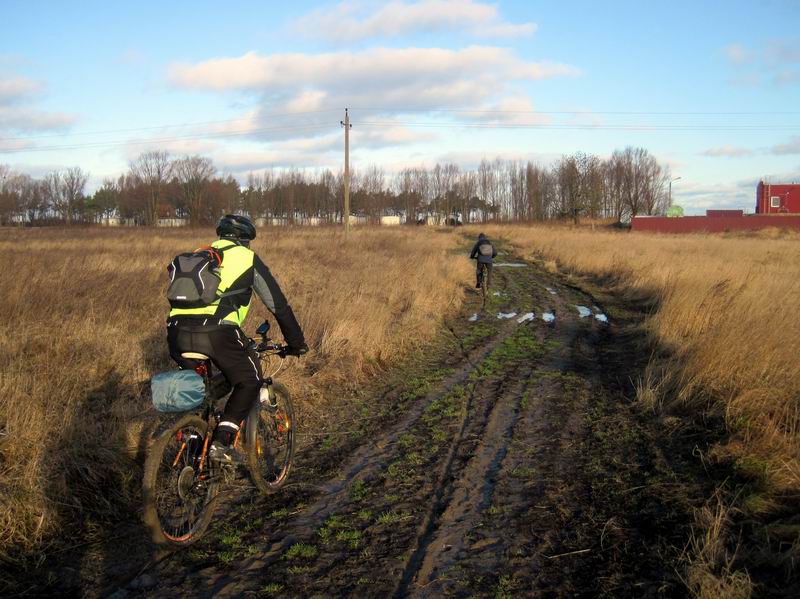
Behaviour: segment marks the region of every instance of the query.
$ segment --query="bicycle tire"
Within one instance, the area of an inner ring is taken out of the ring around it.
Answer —
[[[282,385],[275,383],[273,389],[277,398],[278,407],[273,411],[258,400],[251,409],[246,422],[246,438],[248,465],[254,485],[264,494],[272,494],[284,485],[290,473],[294,452],[294,433],[295,423],[293,407],[288,390]],[[276,434],[282,438],[284,444],[280,450],[282,455],[279,459],[280,463],[276,469],[273,457],[277,451],[272,451],[276,446]],[[286,430],[280,431],[282,425]]]
[[[152,540],[158,544],[182,547],[189,545],[201,537],[209,526],[216,508],[219,495],[219,483],[213,481],[202,485],[205,492],[198,486],[198,497],[202,497],[203,504],[198,511],[194,512],[194,520],[188,523],[177,518],[170,518],[179,525],[165,531],[165,522],[168,517],[165,507],[159,514],[161,486],[166,490],[170,488],[170,478],[177,476],[174,481],[176,494],[180,496],[182,490],[188,494],[195,486],[193,469],[189,472],[189,461],[193,459],[190,450],[186,449],[188,441],[182,441],[187,430],[204,438],[208,431],[208,423],[197,415],[188,415],[183,417],[156,439],[148,453],[145,463],[143,481],[144,523],[150,529]],[[174,439],[176,444],[184,443],[174,460],[171,454],[164,456]],[[166,474],[166,480],[159,479],[159,473]],[[191,485],[186,487],[187,474]],[[180,467],[180,474],[176,471]]]

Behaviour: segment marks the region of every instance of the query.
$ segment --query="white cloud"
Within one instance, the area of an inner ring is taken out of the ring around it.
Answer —
[[[0,131],[14,131],[23,132],[57,130],[62,129],[74,123],[76,119],[73,115],[55,112],[48,112],[14,106],[6,107],[0,106]]]
[[[404,86],[410,83],[417,89],[463,80],[478,75],[489,75],[492,82],[507,79],[532,81],[564,76],[575,76],[581,73],[575,66],[550,62],[529,62],[517,57],[510,49],[482,46],[472,46],[459,50],[435,48],[376,48],[356,53],[346,52],[315,54],[283,54],[261,55],[251,51],[239,57],[213,59],[196,64],[176,64],[171,67],[169,77],[177,85],[188,88],[214,90],[268,90],[273,93],[289,89],[332,89],[340,92],[349,91],[358,86],[363,92]]]
[[[23,77],[15,77],[13,78],[0,78],[0,106],[19,103],[40,92],[43,88],[43,83]]]
[[[689,214],[703,214],[706,209],[742,209],[752,211],[755,203],[755,181],[745,181],[718,183],[693,183],[681,180],[680,185],[672,185],[673,202],[684,207]]]
[[[214,59],[191,65],[174,65],[170,71],[171,80],[179,86],[213,91],[236,90],[260,93],[259,105],[245,113],[240,120],[211,128],[218,133],[242,134],[263,141],[315,137],[323,131],[338,131],[342,108],[350,106],[356,132],[360,126],[389,128],[380,134],[375,132],[362,138],[371,147],[428,140],[431,136],[414,131],[399,120],[418,122],[427,118],[426,113],[443,107],[459,112],[459,119],[479,120],[488,124],[546,123],[545,116],[536,113],[528,97],[514,89],[519,83],[553,77],[578,75],[579,70],[569,65],[523,60],[509,49],[483,46],[472,46],[458,50],[431,48],[381,48],[356,52],[261,55],[251,52],[239,57]],[[481,117],[469,115],[470,109]]]
[[[771,39],[767,46],[754,50],[746,48],[740,44],[735,44],[725,47],[723,51],[731,64],[736,68],[736,74],[731,81],[735,84],[750,87],[758,86],[768,82],[776,86],[783,86],[800,84],[800,71],[797,67],[800,63],[800,39]]]
[[[395,123],[390,119],[385,121],[377,128],[355,128],[351,133],[352,144],[357,144],[361,147],[375,149],[388,146],[410,145],[410,144],[433,141],[437,136],[429,131],[420,131]],[[337,145],[341,147],[342,142],[339,134]]]
[[[719,146],[721,147],[710,148],[700,153],[702,155],[712,157],[724,157],[735,158],[752,156],[753,152],[751,149],[736,147],[729,145]]]
[[[547,115],[536,111],[528,96],[519,94],[513,94],[500,99],[473,112],[466,111],[466,119],[478,121],[482,124],[491,125],[532,125],[547,124],[551,122],[551,118]]]
[[[558,153],[548,152],[527,152],[515,150],[507,150],[500,149],[487,151],[473,150],[460,150],[441,153],[431,159],[426,165],[431,166],[437,162],[444,163],[456,163],[464,170],[476,170],[483,160],[493,161],[497,159],[526,163],[529,161],[533,164],[546,167],[552,165],[562,156]]]
[[[778,155],[789,155],[800,154],[800,136],[794,136],[784,143],[773,146],[769,150],[771,154]]]
[[[125,146],[123,151],[126,161],[133,160],[141,154],[150,151],[165,151],[174,157],[199,154],[203,155],[207,155],[218,149],[220,145],[214,142],[200,139],[172,139],[155,138],[151,139],[132,139]]]
[[[330,156],[322,153],[300,153],[292,154],[280,151],[270,150],[260,151],[230,151],[217,153],[214,158],[216,164],[221,172],[229,172],[235,175],[242,175],[252,172],[257,172],[272,168],[323,168],[331,165],[333,161]]]
[[[499,23],[495,25],[488,25],[484,27],[476,29],[475,34],[480,37],[495,38],[502,38],[521,37],[531,35],[536,31],[538,27],[535,23],[525,23],[519,24],[503,23]]]
[[[31,141],[22,139],[4,139],[0,138],[0,153],[5,152],[16,152],[30,148],[34,145]]]
[[[483,37],[516,37],[530,35],[537,29],[534,23],[509,23],[501,19],[496,5],[470,0],[421,0],[417,2],[394,1],[382,4],[375,4],[343,2],[330,8],[316,10],[298,19],[292,27],[295,32],[316,39],[321,38],[336,42],[347,42],[380,37],[394,37],[404,34],[441,31],[465,31]]]
[[[12,77],[0,78],[0,132],[5,131],[22,132],[56,130],[62,129],[76,121],[74,116],[58,112],[46,112],[29,107],[44,90],[45,84],[25,77],[18,76]],[[4,144],[6,150],[10,149],[10,143]]]

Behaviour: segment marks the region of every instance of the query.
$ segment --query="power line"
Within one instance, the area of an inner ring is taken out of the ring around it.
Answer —
[[[600,115],[613,116],[772,116],[800,115],[800,111],[606,111],[584,110],[562,111],[530,110],[480,109],[439,108],[437,109],[417,108],[363,107],[356,110],[379,113],[394,112],[399,114],[420,113],[480,114],[530,114],[584,116]],[[250,120],[247,116],[242,118],[156,125],[155,126],[76,132],[67,132],[42,135],[7,137],[0,137],[0,141],[12,141],[109,134],[142,132],[162,129],[237,123]],[[286,117],[339,112],[337,108],[311,111],[290,111],[260,114],[258,118]]]
[[[697,123],[682,124],[678,123],[664,124],[597,124],[514,122],[510,123],[484,120],[438,122],[402,120],[373,120],[360,123],[366,128],[386,128],[400,126],[421,128],[468,129],[584,131],[616,131],[681,133],[704,132],[733,132],[754,133],[770,131],[800,131],[800,125],[774,124],[735,124],[719,123],[715,124]],[[224,131],[214,131],[139,140],[111,140],[0,149],[0,154],[75,150],[96,148],[158,144],[190,140],[248,136],[281,131],[307,131],[330,129],[332,124],[314,123]],[[681,114],[685,115],[714,114],[720,115],[733,113],[689,113],[617,112],[543,111],[495,111],[439,109],[425,112],[437,112],[489,114],[557,114],[568,115],[617,114],[634,115]],[[103,131],[103,135],[109,133],[140,132],[173,127],[199,126],[205,123],[192,123]],[[276,116],[331,113],[332,109],[302,112],[278,113],[263,116]],[[248,120],[244,118],[218,121],[206,121],[205,124],[233,123]],[[17,138],[0,138],[0,141],[10,141],[27,142],[38,137]],[[772,113],[761,113],[751,112],[737,114],[800,114],[800,112]],[[43,138],[68,136],[68,134],[39,137]],[[72,135],[90,135],[85,132]]]
[[[10,141],[53,138],[60,137],[95,135],[101,135],[131,132],[140,132],[171,128],[176,128],[222,124],[229,124],[251,120],[248,116],[243,118],[221,120],[203,121],[190,123],[172,124],[167,124],[155,126],[80,132],[69,132],[30,136],[4,137],[0,137],[0,141]],[[338,112],[337,109],[324,110],[292,112],[260,114],[259,118],[285,117]]]
[[[394,120],[392,121],[363,121],[361,125],[368,126],[383,127],[400,125],[412,127],[439,128],[472,128],[495,129],[530,129],[573,130],[619,130],[642,131],[775,131],[800,130],[800,125],[796,126],[776,125],[615,125],[524,123],[470,122],[437,123],[415,122]]]
[[[200,139],[235,137],[270,132],[291,130],[293,131],[323,129],[330,129],[330,124],[321,125],[288,126],[252,129],[229,132],[208,133],[166,138],[155,138],[143,140],[135,140],[96,142],[91,142],[79,144],[69,144],[45,146],[37,146],[20,148],[0,149],[0,153],[12,153],[61,150],[72,150],[92,148],[113,147],[132,145],[143,145]]]
[[[513,114],[579,115],[610,115],[655,116],[664,115],[681,116],[744,115],[800,115],[800,111],[607,111],[585,110],[562,111],[526,110],[480,109],[467,109],[445,108],[438,109],[416,108],[387,108],[361,107],[355,109],[367,112],[426,113],[444,112],[449,113],[465,113],[488,114],[496,113]]]

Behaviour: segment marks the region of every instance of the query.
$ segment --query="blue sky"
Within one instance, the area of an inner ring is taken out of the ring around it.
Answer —
[[[269,168],[342,168],[340,120],[344,106],[352,108],[352,162],[356,169],[379,163],[389,174],[406,166],[452,160],[469,169],[486,156],[530,160],[546,164],[565,153],[583,151],[605,156],[628,145],[645,147],[672,169],[674,198],[692,214],[714,206],[752,208],[757,178],[768,174],[773,180],[800,180],[800,2],[785,0],[758,2],[482,2],[478,0],[408,0],[396,2],[148,2],[31,2],[0,0],[0,162],[35,175],[76,165],[90,171],[92,186],[121,173],[139,152],[158,148],[176,155],[200,153],[212,157],[217,167],[244,180],[248,172]]]

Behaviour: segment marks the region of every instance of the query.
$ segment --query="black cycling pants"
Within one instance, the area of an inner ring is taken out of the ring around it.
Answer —
[[[253,404],[259,398],[262,376],[258,354],[249,347],[248,339],[238,327],[230,325],[200,326],[178,324],[167,327],[170,357],[183,368],[192,369],[197,365],[197,361],[182,358],[181,353],[190,351],[202,353],[210,357],[213,363],[223,374],[234,389],[226,405],[221,423],[228,422],[238,426],[245,417]]]

